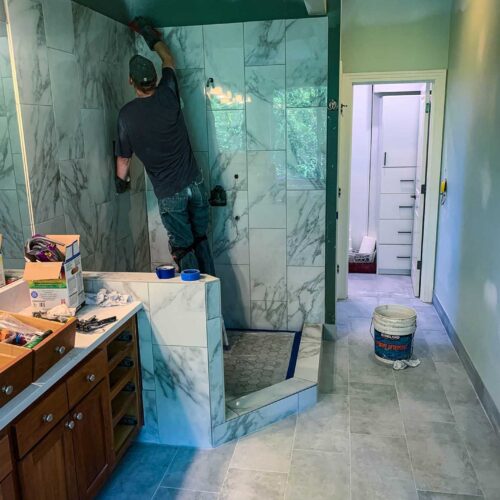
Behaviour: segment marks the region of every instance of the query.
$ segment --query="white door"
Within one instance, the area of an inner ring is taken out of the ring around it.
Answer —
[[[411,276],[412,284],[415,297],[420,297],[422,248],[424,212],[425,208],[425,192],[427,161],[428,148],[429,128],[431,108],[431,97],[430,84],[427,83],[426,92],[420,96],[420,123],[418,137],[418,153],[415,180],[415,197],[413,227],[412,249]]]

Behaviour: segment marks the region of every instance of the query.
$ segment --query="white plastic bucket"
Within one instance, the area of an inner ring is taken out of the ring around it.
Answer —
[[[417,321],[417,314],[415,310],[409,307],[398,305],[383,305],[377,307],[374,311],[372,323],[373,323],[374,332],[373,336],[374,342],[375,355],[377,359],[385,363],[391,364],[399,360],[406,360],[411,358],[413,350],[413,340],[416,329]]]

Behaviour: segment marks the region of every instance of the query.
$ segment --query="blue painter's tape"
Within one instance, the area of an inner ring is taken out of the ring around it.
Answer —
[[[181,279],[184,281],[196,281],[200,279],[200,271],[196,269],[187,269],[181,272]]]
[[[162,266],[158,266],[156,269],[156,273],[158,278],[161,279],[170,279],[174,277],[175,277],[175,267],[173,266],[168,265],[164,265]]]

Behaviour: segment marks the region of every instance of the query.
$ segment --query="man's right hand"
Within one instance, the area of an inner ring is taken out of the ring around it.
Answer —
[[[156,43],[162,40],[161,34],[158,31],[154,29],[150,21],[144,17],[138,17],[134,18],[134,19],[130,24],[132,28],[140,34],[144,39],[149,48],[153,51]]]
[[[115,187],[117,194],[121,194],[127,191],[128,188],[130,184],[130,181],[124,180],[117,176],[115,176]]]

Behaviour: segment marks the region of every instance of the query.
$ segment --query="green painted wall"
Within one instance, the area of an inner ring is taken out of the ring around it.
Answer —
[[[451,4],[452,0],[342,0],[342,23],[341,56],[344,73],[359,72],[441,69],[447,67],[448,57],[449,28]]]
[[[452,15],[443,158],[443,177],[448,178],[448,197],[440,211],[435,293],[445,310],[496,405],[500,409],[500,233],[499,229],[500,201],[500,4],[497,0],[456,0]]]
[[[119,21],[125,23],[134,17],[140,15],[150,17],[156,26],[179,26],[236,22],[260,20],[298,18],[308,16],[303,0],[154,0],[75,0],[79,3]]]

